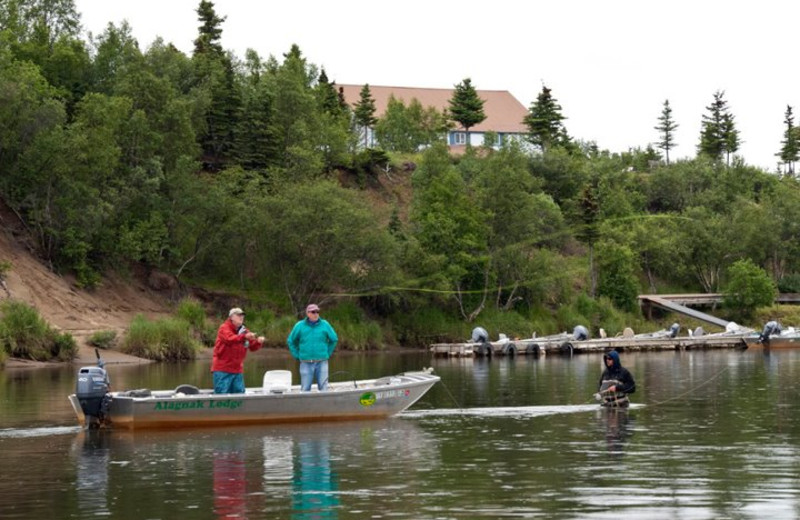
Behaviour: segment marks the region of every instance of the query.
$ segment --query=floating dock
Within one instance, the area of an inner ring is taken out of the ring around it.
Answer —
[[[547,340],[534,338],[517,340],[509,339],[495,342],[477,343],[444,343],[434,344],[429,348],[435,356],[490,356],[494,355],[507,356],[525,355],[538,356],[550,354],[573,354],[603,352],[615,349],[620,352],[627,351],[691,350],[720,348],[733,349],[743,349],[747,348],[744,338],[750,334],[712,334],[704,336],[663,337],[659,338],[649,337],[639,338],[635,337],[620,337],[591,339],[579,341],[572,339]]]

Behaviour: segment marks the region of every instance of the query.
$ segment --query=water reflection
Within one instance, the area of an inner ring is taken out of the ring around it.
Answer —
[[[108,491],[110,451],[109,444],[109,435],[103,431],[86,431],[77,436],[74,446],[74,450],[77,454],[76,469],[77,469],[76,486],[79,512],[89,516],[109,514],[108,505]]]
[[[315,440],[304,440],[297,442],[295,453],[295,471],[293,483],[292,519],[302,520],[333,519],[338,518],[337,508],[339,504],[337,476],[331,467],[330,448],[330,442],[325,438]]]
[[[246,517],[246,469],[244,443],[240,438],[234,438],[219,443],[215,446],[213,454],[213,477],[214,511],[218,518]]]
[[[610,408],[601,408],[597,413],[601,426],[604,431],[607,451],[611,454],[621,457],[625,453],[625,448],[633,433],[631,413],[630,409]]]

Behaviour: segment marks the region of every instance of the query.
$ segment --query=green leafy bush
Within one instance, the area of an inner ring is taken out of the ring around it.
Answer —
[[[793,273],[784,276],[779,280],[777,285],[779,292],[784,293],[800,293],[800,273]]]
[[[127,334],[124,339],[121,348],[122,352],[141,357],[158,361],[177,361],[194,359],[199,345],[193,337],[190,324],[183,319],[169,318],[149,322],[143,315],[137,315],[132,322]]]
[[[723,289],[723,304],[734,311],[739,317],[751,317],[755,308],[772,305],[777,293],[776,285],[765,271],[748,259],[733,263],[728,270],[728,282]]]

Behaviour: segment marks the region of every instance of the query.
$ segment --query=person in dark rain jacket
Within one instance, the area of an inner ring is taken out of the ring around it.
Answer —
[[[598,387],[598,395],[602,406],[609,407],[625,407],[629,406],[629,402],[628,395],[634,393],[636,389],[634,378],[628,370],[621,365],[618,352],[613,350],[604,354],[604,361],[605,369],[601,376]]]

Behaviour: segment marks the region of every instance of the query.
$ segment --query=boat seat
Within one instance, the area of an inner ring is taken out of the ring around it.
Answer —
[[[285,393],[290,391],[292,384],[292,372],[287,370],[273,370],[265,372],[263,379],[263,393]]]

